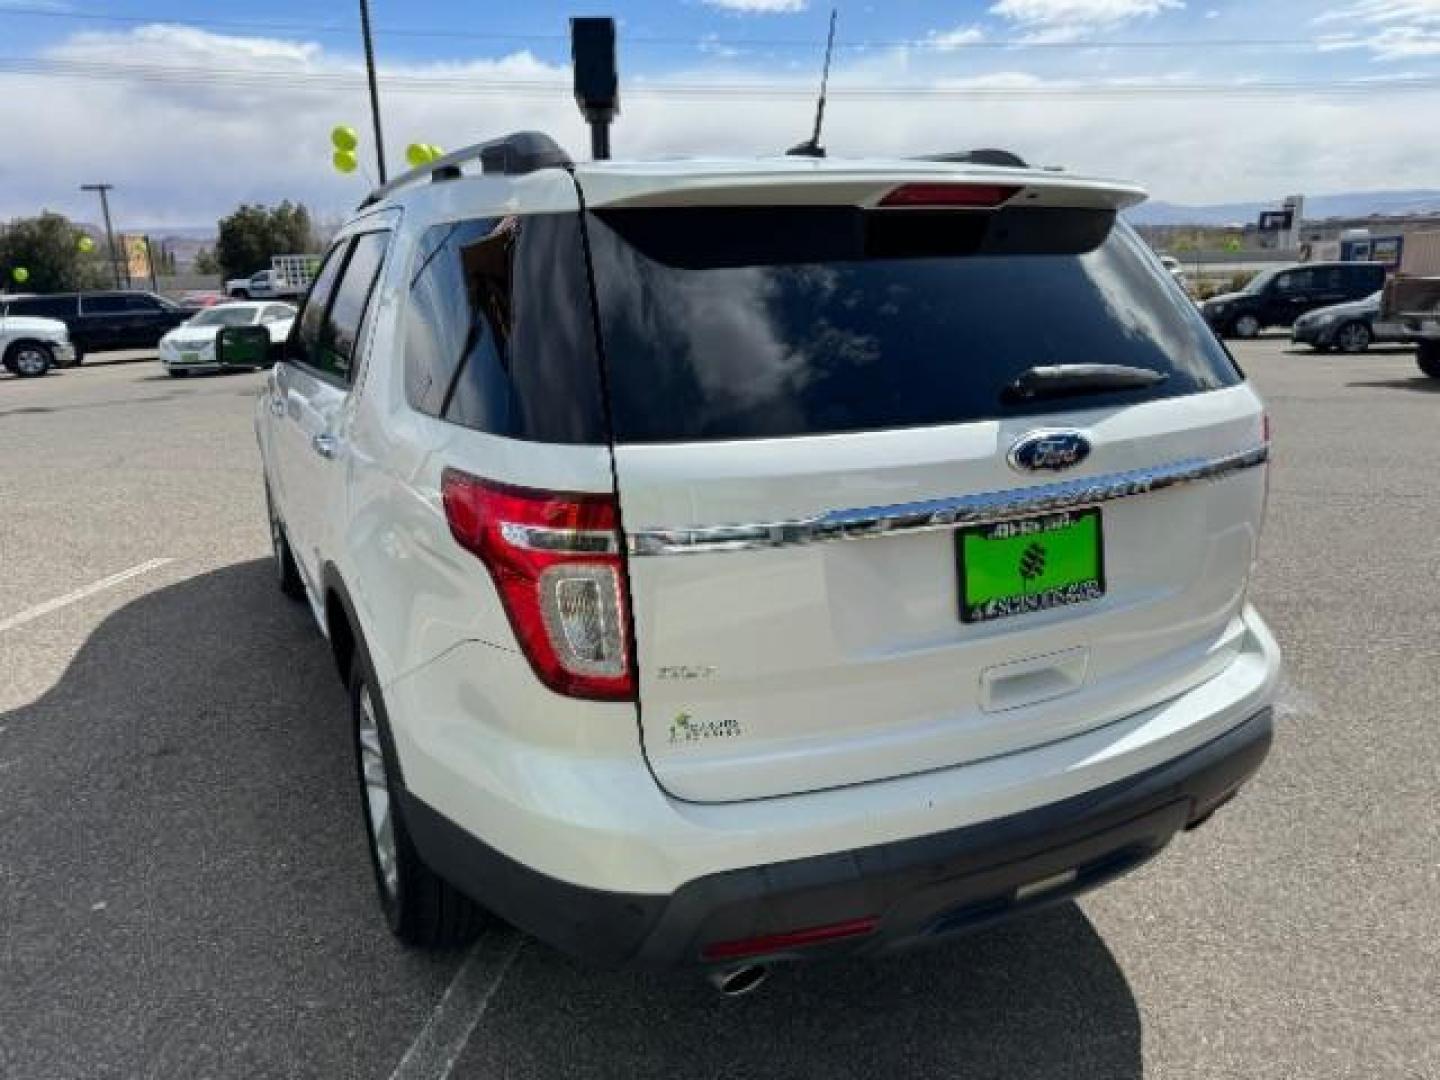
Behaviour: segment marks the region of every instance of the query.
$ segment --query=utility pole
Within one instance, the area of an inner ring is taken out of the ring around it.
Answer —
[[[81,184],[80,191],[95,191],[99,193],[106,231],[108,248],[116,289],[122,288],[120,270],[108,202],[108,192],[113,189],[113,185],[107,183]]]
[[[378,180],[381,185],[387,182],[376,72],[368,0],[360,0],[360,7],[363,42],[366,61],[377,161]]]

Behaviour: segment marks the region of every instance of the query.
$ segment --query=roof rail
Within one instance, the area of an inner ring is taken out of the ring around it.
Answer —
[[[522,131],[460,149],[412,169],[373,190],[359,205],[360,210],[379,202],[401,189],[428,179],[439,181],[458,178],[460,164],[480,160],[483,173],[517,176],[547,168],[568,168],[574,163],[565,151],[546,134],[535,131]]]
[[[927,154],[916,160],[956,163],[965,163],[1014,168],[1028,168],[1027,163],[1015,153],[1001,149],[977,149],[968,151]]]

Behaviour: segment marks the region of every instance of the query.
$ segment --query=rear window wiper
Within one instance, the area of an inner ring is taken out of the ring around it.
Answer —
[[[1094,394],[1111,391],[1149,388],[1166,380],[1167,374],[1149,368],[1107,364],[1069,364],[1033,367],[1023,372],[1002,391],[1002,400],[1011,403]]]

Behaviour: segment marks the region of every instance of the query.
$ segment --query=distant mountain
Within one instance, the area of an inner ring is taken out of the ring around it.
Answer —
[[[1306,197],[1305,218],[1312,221],[1335,217],[1352,218],[1440,213],[1440,190],[1399,191],[1348,193]],[[1193,206],[1157,201],[1146,202],[1126,213],[1134,224],[1161,226],[1189,225],[1214,226],[1255,222],[1261,210],[1278,209],[1282,200],[1278,198],[1271,202],[1249,202]]]

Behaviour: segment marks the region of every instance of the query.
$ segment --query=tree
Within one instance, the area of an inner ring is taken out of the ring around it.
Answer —
[[[274,207],[245,204],[218,222],[218,234],[214,255],[225,277],[247,276],[268,267],[274,255],[310,252],[315,243],[310,213],[305,206],[287,200]]]
[[[219,275],[222,271],[219,263],[212,250],[208,248],[202,248],[197,251],[192,266],[194,273],[201,275]]]
[[[63,215],[46,211],[36,217],[15,219],[0,227],[0,269],[6,287],[16,287],[12,273],[16,267],[28,270],[28,277],[22,287],[24,291],[43,292],[72,291],[98,287],[106,280],[102,261],[79,250],[79,241],[83,233]]]

